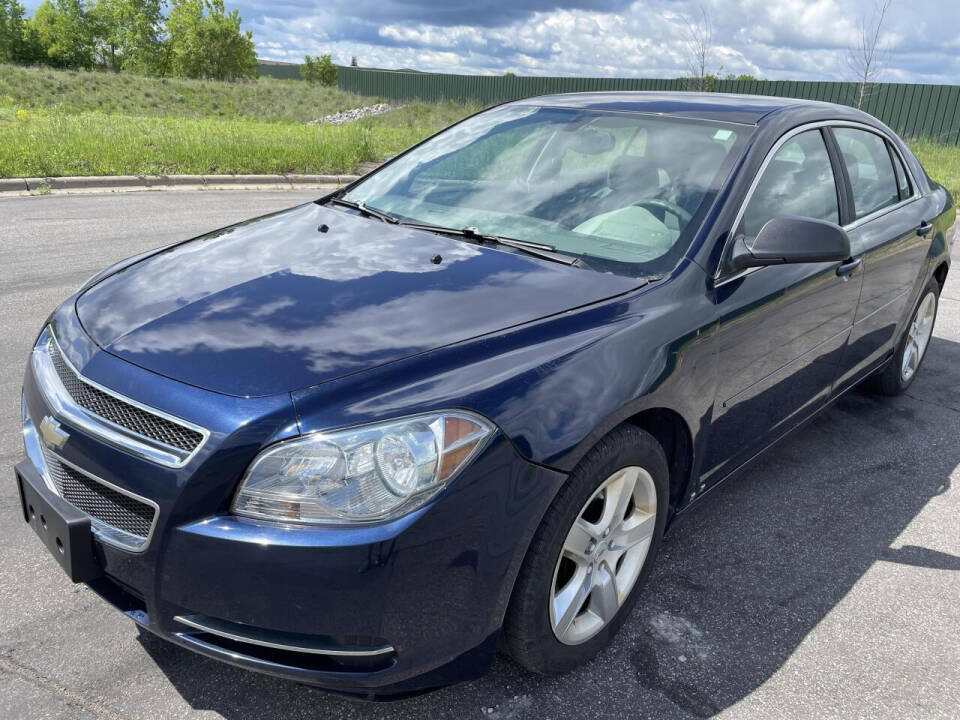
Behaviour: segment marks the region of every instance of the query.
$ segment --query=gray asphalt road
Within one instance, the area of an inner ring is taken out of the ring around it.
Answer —
[[[0,300],[3,343],[0,350],[0,718],[229,718],[233,720],[288,718],[680,718],[721,716],[731,718],[960,718],[960,328],[960,264],[947,286],[926,364],[908,396],[890,400],[853,392],[688,516],[668,539],[649,587],[614,645],[589,665],[562,678],[538,679],[503,659],[485,679],[389,706],[356,704],[309,689],[229,668],[156,640],[140,640],[133,625],[84,588],[72,586],[20,517],[11,469],[20,452],[18,403],[21,372],[33,337],[51,308],[89,275],[112,261],[169,241],[307,199],[311,193],[162,193],[0,199]]]

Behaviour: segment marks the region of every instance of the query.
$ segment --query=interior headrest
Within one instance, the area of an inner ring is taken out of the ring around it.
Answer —
[[[711,177],[727,155],[726,148],[701,131],[695,133],[689,131],[665,136],[653,145],[654,157],[659,166],[665,169],[672,180],[698,178],[705,168],[709,168]],[[651,148],[650,139],[647,148]]]
[[[659,189],[660,181],[658,168],[647,158],[627,155],[623,155],[615,160],[611,165],[608,172],[608,185],[613,191],[640,192]]]

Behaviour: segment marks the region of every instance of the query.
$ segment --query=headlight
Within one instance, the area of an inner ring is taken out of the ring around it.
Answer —
[[[296,523],[339,524],[379,521],[400,517],[421,506],[438,493],[480,450],[494,430],[489,422],[471,413],[457,411],[417,416],[328,433],[317,433],[281,443],[262,452],[250,466],[233,501],[232,510],[237,515]]]

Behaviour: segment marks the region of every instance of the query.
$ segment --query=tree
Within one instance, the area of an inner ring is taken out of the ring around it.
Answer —
[[[703,92],[712,91],[716,77],[720,74],[722,67],[713,68],[714,58],[714,30],[712,20],[706,9],[700,5],[699,10],[699,17],[688,17],[684,19],[686,27],[686,37],[685,46],[688,57],[688,68],[690,76],[688,83],[691,90]]]
[[[241,19],[237,10],[226,13],[223,0],[173,0],[166,26],[167,32],[167,57],[170,73],[180,76],[224,80],[235,80],[258,77],[257,59],[251,32],[241,30]]]
[[[37,44],[36,38],[25,18],[25,10],[18,0],[0,0],[0,62],[32,63],[40,59],[42,54]]]
[[[881,42],[881,30],[893,0],[879,0],[871,15],[861,17],[855,45],[848,50],[848,62],[858,82],[857,102],[856,107],[861,108],[872,86],[879,78],[883,70],[883,64],[886,48]]]
[[[93,38],[91,21],[87,16],[85,5],[81,0],[45,0],[36,8],[29,27],[35,32],[37,41],[45,56],[45,61],[56,67],[89,69],[93,64]]]
[[[23,23],[24,10],[16,0],[0,0],[0,62],[8,62],[13,59],[14,49],[21,41],[23,36]]]
[[[352,67],[358,67],[358,64],[357,57],[352,55],[350,65]]]
[[[34,64],[47,62],[47,56],[45,51],[40,42],[38,33],[31,18],[24,18],[22,28],[22,35],[19,43],[15,44],[11,59],[14,62],[21,64]]]
[[[89,12],[94,35],[94,51],[99,64],[116,71],[125,70],[147,74],[159,74],[162,68],[163,50],[161,35],[163,21],[162,8],[163,0],[98,0]]]
[[[327,86],[333,86],[337,84],[338,72],[336,65],[332,61],[330,54],[326,54],[322,56],[313,57],[306,55],[304,59],[304,63],[300,66],[301,77],[306,81],[312,83],[317,83]]]

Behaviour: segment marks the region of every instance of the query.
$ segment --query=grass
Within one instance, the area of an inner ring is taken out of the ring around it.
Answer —
[[[263,77],[256,81],[232,83],[199,80],[151,78],[128,73],[114,73],[102,71],[63,71],[44,68],[31,68],[0,64],[0,106],[40,110],[55,110],[72,114],[94,112],[122,115],[155,117],[245,119],[266,122],[301,123],[376,101],[349,93],[300,81]]]
[[[307,121],[352,108],[372,104],[378,100],[298,81],[267,78],[241,83],[155,78],[105,72],[69,71],[0,65],[0,177],[29,177],[134,174],[351,173],[360,163],[381,161],[479,108],[465,105],[415,103],[377,117],[342,126],[305,126]]]
[[[944,146],[928,140],[915,140],[908,143],[932,178],[946,187],[951,193],[955,200],[960,200],[960,147],[954,146]]]
[[[18,112],[0,108],[0,177],[37,177],[70,175],[287,173],[346,173],[354,171],[361,162],[379,161],[395,154],[452,121],[463,113],[461,106],[425,106],[413,105],[384,116],[342,126],[310,126],[242,120],[137,117],[91,113],[70,114],[58,110]]]

